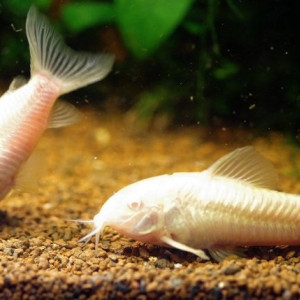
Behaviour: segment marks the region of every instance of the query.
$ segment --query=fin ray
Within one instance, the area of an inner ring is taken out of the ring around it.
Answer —
[[[32,75],[39,72],[46,72],[50,75],[55,77],[59,82],[61,86],[61,94],[66,93],[102,79],[109,73],[113,65],[114,57],[112,54],[93,54],[82,52],[77,52],[66,46],[60,34],[54,31],[46,17],[38,12],[36,8],[32,6],[28,13],[26,24],[26,29],[27,37],[29,42],[31,59],[31,71]]]
[[[77,123],[82,118],[82,114],[71,104],[61,100],[57,102],[56,102],[53,107],[51,116],[48,124],[48,128],[56,128],[63,127]]]
[[[200,249],[196,249],[188,246],[172,239],[169,237],[163,236],[161,239],[164,243],[174,248],[179,249],[183,251],[189,252],[194,254],[204,260],[209,260],[209,258],[205,253],[204,251]]]
[[[272,189],[276,189],[278,180],[274,167],[251,146],[246,146],[248,147],[239,148],[222,157],[213,164],[208,170],[212,175],[219,176],[228,177],[243,181],[260,187]]]

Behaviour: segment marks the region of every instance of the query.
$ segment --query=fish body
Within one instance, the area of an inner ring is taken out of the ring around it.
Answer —
[[[0,168],[1,172],[0,187],[0,197],[2,198],[10,189],[14,184],[14,177],[18,172],[21,165],[27,160],[47,126],[52,106],[58,95],[56,85],[49,80],[42,79],[35,76],[27,84],[12,92],[7,93],[0,98],[0,127],[2,132],[0,136]],[[50,88],[48,95],[44,91]],[[51,85],[55,88],[51,91]]]
[[[243,183],[230,179],[216,176],[212,177],[210,172],[205,171],[200,173],[184,173],[160,176],[142,182],[146,185],[152,186],[151,190],[159,186],[159,194],[165,196],[157,198],[162,200],[157,202],[156,206],[161,208],[162,216],[161,227],[164,235],[191,247],[196,249],[203,248],[207,249],[224,247],[266,245],[291,245],[300,244],[300,200],[299,196],[252,186],[251,184]],[[157,235],[157,243],[159,243],[161,235]],[[145,189],[141,185],[139,188]]]
[[[300,196],[276,191],[277,177],[271,164],[267,161],[251,147],[245,147],[236,150],[222,157],[207,170],[200,172],[184,172],[158,176],[142,180],[132,184],[122,189],[107,200],[93,220],[94,230],[85,236],[82,240],[96,234],[96,245],[99,240],[99,236],[105,226],[111,226],[121,233],[137,240],[148,243],[173,247],[193,253],[204,259],[209,258],[203,249],[207,250],[214,259],[219,260],[233,253],[240,253],[236,249],[241,246],[292,245],[300,244]]]
[[[79,114],[73,106],[61,101],[55,102],[60,95],[102,79],[110,71],[113,63],[113,56],[109,54],[91,54],[80,52],[76,52],[66,46],[59,34],[55,32],[46,18],[37,11],[35,7],[31,7],[28,13],[26,24],[26,32],[29,43],[31,59],[31,79],[27,82],[23,77],[17,77],[11,84],[9,89],[0,99],[0,200],[15,186],[26,189],[26,186],[31,185],[31,181],[36,168],[42,167],[32,155],[34,149],[46,128],[51,127],[59,127],[71,124],[78,120]]]

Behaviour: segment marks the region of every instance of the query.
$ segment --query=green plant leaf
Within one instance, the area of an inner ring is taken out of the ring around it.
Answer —
[[[190,21],[191,22],[185,22],[183,25],[184,27],[190,34],[197,35],[197,36],[203,34],[205,31],[205,26],[202,24]]]
[[[228,61],[226,62],[224,62],[222,66],[214,71],[214,75],[216,79],[222,80],[226,79],[231,76],[237,73],[238,71],[238,65],[232,62]]]
[[[51,2],[54,0],[32,0],[33,3],[39,8],[43,10],[48,10],[50,8]]]
[[[22,16],[26,15],[32,2],[33,1],[27,0],[5,0],[4,2],[4,6],[10,11],[14,13],[15,15]]]
[[[124,40],[127,46],[136,58],[144,59],[155,51],[169,36],[181,22],[194,0],[115,0],[117,21]]]
[[[45,10],[48,9],[52,1],[53,0],[4,0],[3,2],[5,7],[6,7],[12,12],[16,15],[18,15],[22,16],[26,15],[29,9],[32,4],[36,5],[39,9]]]
[[[23,61],[21,60],[28,56],[26,56],[26,51],[28,51],[27,44],[28,43],[22,43],[19,38],[18,35],[8,35],[3,42],[3,46],[0,51],[0,56],[4,58],[0,60],[0,64],[1,70],[9,70],[13,64],[17,61]]]
[[[89,2],[82,3],[69,3],[63,6],[62,11],[62,20],[69,30],[76,33],[84,30],[88,28],[93,26],[105,24],[114,21],[115,14],[114,13],[114,9],[113,5],[107,3]]]

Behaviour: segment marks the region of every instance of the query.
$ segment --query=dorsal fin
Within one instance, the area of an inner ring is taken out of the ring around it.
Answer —
[[[24,76],[20,75],[16,77],[15,77],[12,81],[9,87],[8,91],[10,91],[10,92],[15,90],[19,88],[27,83],[27,79]]]
[[[232,178],[246,182],[254,185],[260,187],[272,189],[276,189],[278,179],[274,167],[251,146],[246,146],[248,147],[239,148],[228,154],[222,157],[213,164],[208,170],[212,175],[225,177]]]

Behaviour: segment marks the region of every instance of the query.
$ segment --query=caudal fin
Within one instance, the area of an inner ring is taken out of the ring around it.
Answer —
[[[93,54],[82,52],[77,52],[66,46],[61,36],[54,29],[44,15],[40,14],[36,8],[32,6],[27,14],[26,29],[27,37],[29,42],[31,59],[31,75],[41,72],[45,73],[55,78],[61,85],[61,94],[63,94],[92,83],[102,79],[109,73],[113,65],[114,57],[112,54]]]

